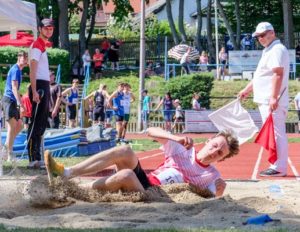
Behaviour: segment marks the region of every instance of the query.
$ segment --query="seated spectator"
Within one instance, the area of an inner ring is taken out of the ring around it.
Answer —
[[[93,55],[94,69],[95,78],[98,79],[100,78],[102,71],[102,63],[104,59],[104,54],[99,52],[101,51],[97,48],[96,50],[95,48],[95,54]]]
[[[244,50],[253,50],[254,42],[252,36],[249,34],[247,34],[241,41],[241,49]]]
[[[199,70],[202,71],[208,71],[208,67],[207,65],[209,64],[208,59],[209,61],[208,55],[206,51],[202,51],[202,52],[199,58],[199,63],[200,65]]]

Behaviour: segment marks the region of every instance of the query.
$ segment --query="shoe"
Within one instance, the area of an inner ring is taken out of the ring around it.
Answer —
[[[286,173],[283,173],[270,168],[261,172],[260,173],[259,175],[265,177],[269,177],[267,176],[274,177],[282,177],[286,176]]]
[[[63,176],[64,172],[64,165],[60,163],[57,162],[52,158],[51,153],[49,150],[46,150],[44,153],[44,160],[48,176],[49,183],[51,184],[53,180],[53,177],[58,176]]]
[[[28,166],[26,167],[29,169],[38,169],[39,167],[39,161],[36,160],[34,161],[29,162]]]
[[[39,169],[45,170],[46,168],[45,163],[42,159],[41,161],[38,161]]]

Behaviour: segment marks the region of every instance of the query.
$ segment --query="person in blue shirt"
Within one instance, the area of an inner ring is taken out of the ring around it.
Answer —
[[[150,112],[151,100],[149,96],[148,95],[148,90],[144,89],[142,93],[143,97],[143,101],[142,114],[143,128],[143,132],[147,132],[146,131],[148,127],[149,116]]]
[[[18,58],[17,63],[12,66],[9,71],[7,75],[6,86],[5,85],[4,95],[2,101],[4,112],[4,116],[8,126],[7,129],[7,134],[6,141],[2,149],[2,154],[4,154],[4,160],[9,159],[7,160],[11,161],[15,159],[13,152],[13,147],[14,141],[17,135],[22,129],[22,121],[20,117],[20,110],[24,111],[25,109],[22,103],[21,98],[19,91],[22,80],[22,69],[27,65],[28,61],[28,56],[27,52],[22,51],[18,53]]]
[[[69,127],[74,128],[77,126],[76,123],[77,114],[79,97],[79,89],[78,91],[79,80],[77,79],[73,79],[72,82],[72,86],[69,88],[68,88],[62,92],[62,97],[67,96],[68,96],[67,100],[68,112],[69,123]]]
[[[123,126],[124,116],[124,104],[123,100],[124,94],[123,92],[125,84],[123,83],[119,83],[116,91],[113,92],[108,101],[109,107],[113,109],[113,111],[115,118],[116,122],[117,138],[117,142],[120,142],[121,140],[124,128]]]

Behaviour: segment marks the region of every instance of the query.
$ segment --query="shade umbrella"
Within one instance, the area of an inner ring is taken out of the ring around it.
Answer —
[[[199,59],[199,51],[195,48],[185,44],[180,44],[175,46],[168,51],[168,56],[177,60],[180,60],[185,53],[187,52],[188,48],[192,49],[191,50],[188,59],[190,60],[194,60]]]
[[[26,32],[17,32],[16,37],[16,39],[11,39],[11,38],[10,34],[5,35],[0,37],[0,46],[13,46],[28,47],[32,44],[34,40],[34,36],[33,35]],[[52,46],[51,42],[47,41],[46,44],[47,47],[51,47]]]

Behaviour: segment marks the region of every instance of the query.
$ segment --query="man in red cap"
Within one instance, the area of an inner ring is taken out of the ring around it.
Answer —
[[[53,33],[54,27],[54,21],[51,19],[44,19],[40,21],[39,28],[39,37],[33,43],[30,47],[29,51],[30,81],[31,85],[29,91],[29,96],[32,103],[32,118],[29,126],[27,140],[28,138],[28,142],[29,168],[38,168],[45,165],[41,160],[41,154],[40,149],[42,137],[45,131],[47,125],[47,121],[49,109],[50,91],[50,82],[49,65],[47,53],[46,48],[46,43]]]

